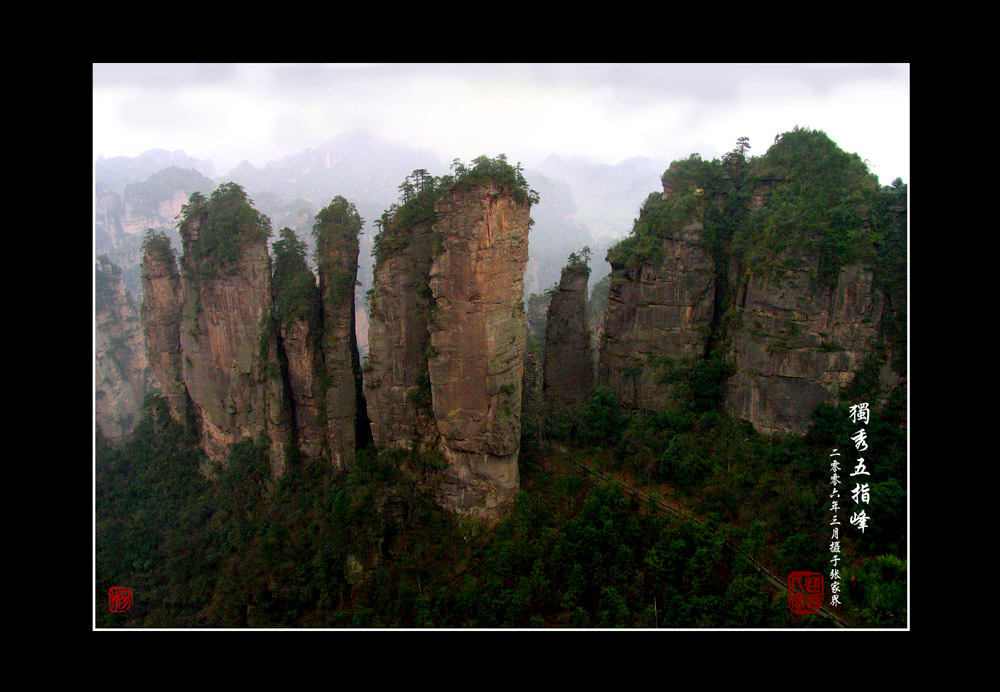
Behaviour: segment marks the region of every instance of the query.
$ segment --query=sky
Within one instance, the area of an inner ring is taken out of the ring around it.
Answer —
[[[860,155],[885,185],[898,176],[909,183],[910,75],[909,64],[668,64],[602,63],[481,64],[129,64],[94,64],[94,157],[135,156],[150,149],[182,150],[197,159],[210,159],[221,176],[246,159],[259,168],[271,160],[320,144],[357,127],[380,137],[435,151],[445,161],[503,154],[530,167],[551,154],[592,163],[615,163],[637,156],[674,160],[697,152],[708,160],[731,150],[740,136],[750,137],[751,155],[763,154],[777,135],[798,126],[825,131],[843,150]]]

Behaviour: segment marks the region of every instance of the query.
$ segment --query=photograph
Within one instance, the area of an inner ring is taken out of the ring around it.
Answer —
[[[93,258],[92,631],[616,631],[909,631],[910,313],[910,63],[150,63],[93,63]]]

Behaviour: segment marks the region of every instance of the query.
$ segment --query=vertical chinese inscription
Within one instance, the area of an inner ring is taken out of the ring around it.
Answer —
[[[838,449],[834,448],[831,453],[831,509],[833,516],[830,523],[832,530],[830,548],[831,558],[830,581],[831,595],[830,606],[840,605],[840,581],[839,563],[842,556],[839,532],[840,464],[837,458],[841,455]],[[864,532],[871,518],[860,505],[868,505],[871,497],[870,484],[863,478],[858,478],[850,492],[850,497],[853,504],[849,524]],[[853,423],[870,424],[870,410],[867,401],[849,407],[849,417]],[[866,428],[862,427],[850,436],[857,452],[867,452],[869,448]],[[858,455],[853,471],[848,476],[852,479],[859,476],[870,476],[863,457]]]
[[[860,482],[867,479],[858,478],[851,492],[855,510],[850,519],[850,524],[860,529],[863,534],[871,518],[862,507],[859,512],[858,504],[868,505],[870,500],[870,492],[869,483]],[[866,425],[870,423],[869,412],[869,406],[866,401],[849,407],[849,414],[852,422],[863,421]],[[863,427],[850,437],[855,444],[856,451],[863,452],[868,452],[867,435],[866,431]],[[865,464],[865,459],[859,456],[854,472],[850,474],[852,478],[856,476],[870,476]]]
[[[830,466],[832,491],[830,495],[833,515],[830,525],[832,528],[830,549],[832,566],[829,573],[830,579],[831,596],[830,605],[836,606],[841,604],[839,599],[840,583],[839,562],[841,558],[841,552],[839,530],[840,525],[839,516],[839,503],[840,495],[839,491],[840,481],[839,473],[840,469],[839,459],[840,453],[835,447],[829,456],[831,460]]]

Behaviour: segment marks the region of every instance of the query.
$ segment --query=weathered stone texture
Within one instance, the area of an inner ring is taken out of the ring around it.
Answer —
[[[287,375],[289,394],[293,403],[295,426],[299,449],[304,458],[317,458],[322,456],[326,439],[326,421],[323,415],[323,394],[319,380],[324,367],[315,334],[316,327],[308,319],[299,318],[280,325],[279,330],[288,366]]]
[[[365,374],[365,392],[373,439],[376,445],[387,447],[418,448],[436,446],[437,434],[431,407],[431,389],[427,362],[430,343],[429,323],[432,297],[430,293],[429,280],[433,241],[431,222],[427,221],[400,232],[405,233],[405,247],[381,259],[375,268],[375,282],[369,317],[369,361]]]
[[[183,355],[183,379],[201,429],[206,454],[213,461],[224,463],[229,445],[245,437],[256,440],[265,431],[271,438],[271,469],[278,475],[284,468],[284,445],[290,440],[290,424],[283,398],[283,385],[275,335],[271,323],[272,300],[270,260],[264,241],[241,246],[236,266],[231,271],[219,272],[214,278],[195,280],[186,271],[182,281],[184,298],[180,342]],[[192,243],[198,242],[197,218],[181,228],[187,257]]]
[[[178,421],[183,421],[186,415],[187,395],[183,379],[180,335],[182,314],[182,304],[181,281],[173,254],[160,254],[147,249],[142,262],[141,275],[143,290],[143,299],[141,313],[146,349],[152,374],[166,403],[171,416]]]
[[[323,250],[319,259],[321,296],[323,311],[323,325],[322,348],[325,366],[326,388],[325,402],[327,443],[331,461],[337,469],[348,469],[353,462],[358,441],[359,415],[363,414],[365,405],[361,389],[361,366],[355,331],[354,295],[358,264],[359,246],[357,238],[348,234],[333,234],[322,243]],[[364,424],[367,425],[367,417],[363,416]]]
[[[556,415],[566,415],[578,410],[590,395],[593,388],[593,371],[591,353],[588,308],[588,287],[589,269],[583,265],[571,265],[563,269],[558,289],[549,306],[545,332],[544,383],[544,394],[547,410]]]
[[[751,274],[738,295],[737,325],[733,338],[733,359],[737,370],[726,386],[725,406],[734,416],[751,422],[760,433],[806,433],[811,415],[821,402],[836,403],[838,392],[852,381],[864,360],[872,353],[883,311],[883,297],[873,284],[873,271],[869,266],[851,265],[841,269],[835,286],[824,286],[817,283],[818,264],[805,262],[790,268],[786,263],[775,263],[781,268],[773,278]]]
[[[516,202],[510,192],[489,186],[445,193],[435,207],[439,221],[433,226],[442,246],[432,261],[430,285],[435,301],[430,331],[432,352],[429,363],[434,415],[441,438],[439,448],[448,463],[441,499],[446,506],[460,513],[494,520],[512,504],[519,487],[517,461],[520,438],[520,404],[526,333],[523,301],[523,278],[528,256],[529,205]]]
[[[102,255],[96,270],[96,280],[99,285],[95,316],[95,420],[107,438],[117,442],[122,441],[138,421],[142,402],[151,385],[150,376],[139,315],[130,301],[121,278],[121,270]]]
[[[662,261],[636,268],[613,264],[598,366],[597,384],[608,387],[625,406],[644,410],[662,410],[670,400],[670,388],[660,382],[667,359],[677,364],[692,362],[705,356],[713,318],[715,294],[714,263],[709,251],[700,244],[703,227],[700,221],[694,221],[661,238]]]

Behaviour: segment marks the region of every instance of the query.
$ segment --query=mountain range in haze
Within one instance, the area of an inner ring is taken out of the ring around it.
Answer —
[[[311,231],[314,214],[338,194],[352,201],[364,219],[359,274],[363,292],[372,285],[371,241],[376,231],[374,221],[399,198],[398,187],[413,170],[425,169],[432,175],[445,175],[450,169],[437,152],[381,138],[359,129],[341,134],[317,146],[288,155],[258,167],[246,161],[219,176],[212,161],[193,157],[183,151],[151,150],[136,157],[98,157],[95,166],[95,254],[107,254],[122,270],[126,288],[137,300],[141,290],[138,279],[139,244],[146,227],[166,231],[178,250],[180,246],[174,217],[179,211],[177,190],[141,189],[151,176],[171,167],[190,170],[179,189],[188,195],[196,190],[206,195],[220,183],[232,181],[241,185],[254,201],[256,207],[271,218],[274,234],[287,225],[313,249]],[[588,245],[597,261],[590,279],[593,285],[611,270],[604,260],[605,249],[628,232],[646,195],[660,186],[659,178],[669,161],[636,156],[614,165],[569,160],[553,155],[523,172],[530,186],[539,192],[540,202],[531,211],[535,221],[530,240],[530,258],[525,280],[525,294],[540,293],[556,282],[568,255]],[[489,157],[503,152],[481,152]]]

